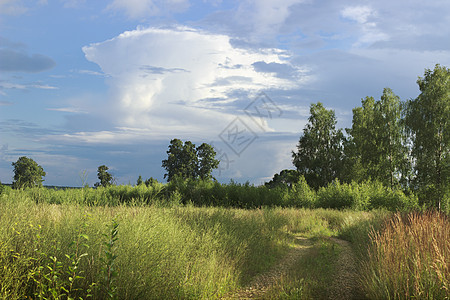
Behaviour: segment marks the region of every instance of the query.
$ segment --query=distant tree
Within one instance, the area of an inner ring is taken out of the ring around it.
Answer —
[[[174,177],[183,173],[185,168],[185,164],[183,160],[183,142],[178,139],[172,139],[170,142],[168,152],[167,150],[168,158],[162,161],[162,167],[166,169],[167,173],[163,176],[165,177],[169,183]]]
[[[167,152],[168,158],[162,161],[162,167],[166,169],[167,173],[163,177],[169,182],[176,177],[187,179],[188,178],[197,178],[206,179],[211,178],[211,174],[212,170],[218,167],[219,161],[214,159],[216,154],[212,146],[204,143],[196,149],[195,144],[187,140],[184,144],[180,139],[174,139],[170,141],[169,148]]]
[[[271,181],[265,183],[265,186],[269,188],[282,187],[292,187],[293,184],[298,182],[300,176],[298,172],[299,171],[284,169],[286,170],[282,170],[279,174],[275,174],[272,179]]]
[[[198,173],[198,161],[197,150],[195,146],[196,145],[189,141],[186,141],[184,144],[181,159],[183,163],[182,164],[183,166],[181,170],[181,177],[186,178],[196,178]]]
[[[145,181],[145,184],[147,187],[152,186],[158,183],[158,180],[153,178],[154,177],[151,177]]]
[[[412,143],[411,153],[414,160],[415,178],[415,182],[420,192],[421,202],[430,204],[440,208],[443,200],[448,201],[448,196],[450,180],[450,122],[450,69],[436,64],[434,70],[426,69],[424,77],[417,80],[417,84],[419,85],[420,93],[418,97],[407,102],[405,113],[405,121],[407,129],[410,134]]]
[[[143,180],[141,175],[140,174],[137,180],[137,184],[138,186],[144,184]]]
[[[95,183],[95,187],[103,186],[104,187],[110,186],[113,184],[114,180],[113,176],[108,172],[109,168],[105,165],[102,165],[98,167],[97,175],[100,182]]]
[[[358,181],[370,179],[379,181],[388,186],[393,187],[402,182],[405,187],[407,176],[408,178],[410,168],[407,163],[407,149],[404,144],[405,140],[404,128],[402,120],[402,104],[399,97],[394,94],[391,89],[385,88],[380,100],[376,101],[373,97],[367,97],[362,100],[362,107],[353,108],[353,119],[352,128],[347,130],[350,143],[346,143],[346,149],[345,153],[353,159],[352,162],[357,165],[352,169],[359,175],[355,178],[351,178]]]
[[[315,189],[326,185],[339,177],[342,166],[343,152],[343,135],[342,131],[335,128],[337,121],[333,110],[328,110],[319,102],[316,104],[311,104],[310,109],[310,117],[297,146],[297,152],[292,152],[293,162],[299,174],[304,176],[308,184]]]
[[[18,159],[17,161],[12,163],[12,165],[14,168],[14,175],[13,188],[16,189],[32,187],[38,187],[42,186],[43,178],[46,174],[41,166],[36,163],[33,159],[23,156]]]
[[[200,179],[204,180],[213,178],[211,174],[214,169],[218,168],[220,161],[215,159],[216,153],[213,147],[206,143],[202,143],[197,149],[198,163],[197,174]]]

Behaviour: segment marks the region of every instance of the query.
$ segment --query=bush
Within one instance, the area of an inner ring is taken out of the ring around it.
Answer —
[[[418,209],[418,199],[412,194],[408,196],[404,194],[401,190],[393,190],[384,186],[380,182],[376,182],[368,184],[368,190],[370,194],[370,200],[369,209],[387,209],[392,211],[407,210]]]
[[[355,208],[357,201],[357,190],[356,192],[352,190],[352,186],[348,184],[342,184],[337,180],[336,180],[326,186],[319,189],[317,194],[318,200],[317,207],[326,208],[340,209],[351,208]]]
[[[289,199],[288,206],[300,207],[309,208],[314,208],[316,205],[316,195],[315,191],[310,188],[306,181],[305,177],[301,176],[296,184],[295,182],[289,191]]]

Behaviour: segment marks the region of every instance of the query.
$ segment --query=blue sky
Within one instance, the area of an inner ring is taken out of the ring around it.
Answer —
[[[450,66],[450,2],[446,0],[415,1],[286,0],[200,1],[178,0],[112,0],[100,1],[78,0],[0,0],[0,181],[11,182],[13,174],[11,163],[21,156],[32,157],[47,171],[44,184],[78,186],[85,181],[91,185],[97,181],[96,170],[99,165],[108,165],[119,183],[135,183],[138,176],[163,180],[164,171],[161,167],[170,140],[175,137],[197,143],[213,143],[222,162],[213,175],[224,183],[230,180],[260,184],[284,168],[292,168],[291,155],[307,121],[310,103],[321,101],[328,108],[335,110],[339,127],[351,127],[352,110],[366,96],[380,97],[384,87],[389,87],[404,100],[418,96],[417,77],[436,64]]]

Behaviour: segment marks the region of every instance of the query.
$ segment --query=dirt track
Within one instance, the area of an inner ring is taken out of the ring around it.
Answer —
[[[265,294],[270,287],[278,282],[283,276],[287,274],[290,267],[315,244],[309,239],[301,237],[296,237],[295,247],[276,265],[268,271],[255,277],[248,286],[225,296],[221,299],[263,299]],[[336,269],[338,270],[332,285],[327,288],[329,299],[361,299],[361,295],[359,295],[358,291],[356,273],[356,264],[354,260],[352,251],[349,242],[335,238],[330,238],[331,241],[339,245],[342,249],[337,262]]]

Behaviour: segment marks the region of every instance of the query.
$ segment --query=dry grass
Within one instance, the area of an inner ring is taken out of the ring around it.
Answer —
[[[450,291],[450,222],[448,217],[437,212],[429,212],[425,213],[395,214],[385,225],[383,230],[371,233],[372,244],[369,250],[368,262],[363,265],[363,284],[368,297],[372,299],[408,299],[412,298],[425,299],[449,299]]]

